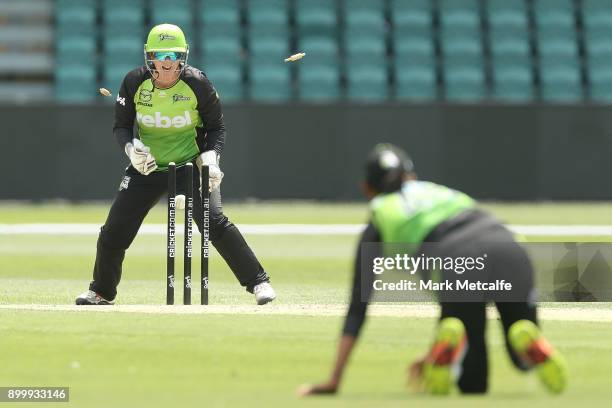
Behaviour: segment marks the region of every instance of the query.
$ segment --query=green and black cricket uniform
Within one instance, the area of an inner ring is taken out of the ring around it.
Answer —
[[[122,148],[133,139],[135,125],[137,130],[137,136],[151,150],[159,169],[146,176],[140,174],[131,165],[127,168],[106,221],[100,232],[97,245],[97,252],[90,289],[109,300],[113,300],[122,274],[122,264],[126,250],[131,244],[148,212],[168,190],[167,167],[170,162],[177,163],[177,194],[184,194],[185,163],[194,163],[194,177],[193,184],[197,189],[200,185],[200,178],[195,159],[204,151],[213,150],[222,155],[226,134],[219,96],[208,78],[201,71],[187,65],[176,84],[166,89],[155,88],[148,70],[143,66],[128,73],[124,79],[115,104],[114,136]],[[270,280],[239,231],[222,212],[220,189],[215,189],[210,196],[211,200],[210,235],[212,243],[231,269],[241,284],[251,292],[255,285]],[[194,197],[194,218],[198,228],[202,229],[202,208],[200,196],[196,193]]]
[[[505,335],[514,322],[525,319],[536,322],[536,309],[533,301],[533,272],[526,253],[515,241],[511,233],[493,216],[478,208],[476,202],[465,194],[437,184],[417,180],[404,182],[400,191],[377,196],[370,203],[371,219],[361,237],[355,261],[352,297],[342,333],[357,337],[365,319],[368,302],[362,300],[370,299],[374,277],[373,273],[362,272],[362,243],[372,242],[421,244],[435,242],[439,249],[436,255],[444,257],[459,253],[485,253],[503,267],[495,269],[494,273],[503,275],[508,274],[518,277],[524,282],[524,293],[520,293],[521,302],[494,302],[500,314]],[[485,393],[488,385],[487,351],[485,341],[486,309],[487,299],[481,302],[449,302],[441,300],[441,318],[458,317],[465,325],[468,341],[468,350],[463,361],[463,369],[457,385],[463,393]],[[515,365],[520,369],[526,369],[511,349],[506,339],[507,349]],[[504,243],[504,249],[500,249],[499,243]]]

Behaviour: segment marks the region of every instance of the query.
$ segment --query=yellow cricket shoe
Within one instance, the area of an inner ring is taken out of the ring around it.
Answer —
[[[467,350],[467,340],[463,323],[459,319],[450,317],[441,320],[435,339],[434,343],[428,355],[425,360],[423,371],[423,377],[425,390],[431,394],[444,395],[449,394],[454,384],[460,373],[462,360]]]
[[[519,320],[510,327],[508,335],[511,346],[521,359],[529,366],[536,370],[540,380],[549,391],[556,394],[560,393],[566,388],[568,380],[568,370],[566,361],[560,353],[552,347],[542,334],[540,330],[533,322],[526,320]]]

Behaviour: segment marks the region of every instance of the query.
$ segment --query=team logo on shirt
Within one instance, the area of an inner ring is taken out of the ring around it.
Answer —
[[[178,94],[174,94],[173,97],[173,103],[179,101],[186,101],[191,100],[191,97]]]
[[[125,106],[126,102],[125,101],[125,97],[120,97],[120,96],[118,93],[116,100],[117,102],[123,106]]]
[[[149,90],[143,89],[142,89],[139,94],[139,100],[143,102],[148,102],[151,100],[152,96],[151,92]]]
[[[144,89],[142,89],[139,94],[137,105],[138,105],[150,107],[154,106],[150,103],[152,96],[151,91]]]

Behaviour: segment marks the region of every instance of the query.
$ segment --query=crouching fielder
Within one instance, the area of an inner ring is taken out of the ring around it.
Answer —
[[[185,163],[195,163],[193,185],[202,188],[200,173],[202,164],[209,166],[210,184],[204,188],[210,188],[210,230],[212,243],[231,269],[242,286],[255,295],[258,304],[264,304],[276,298],[268,276],[236,226],[232,224],[222,211],[220,187],[223,176],[219,163],[226,135],[219,96],[210,81],[200,70],[187,65],[188,47],[183,31],[175,25],[164,24],[154,27],[149,33],[145,47],[145,65],[128,73],[124,79],[116,99],[115,112],[114,135],[131,162],[124,175],[106,221],[99,234],[92,281],[88,290],[76,299],[76,305],[113,304],[121,277],[125,252],[133,241],[147,213],[167,191],[167,172],[170,161],[177,163],[177,194],[184,194]],[[194,215],[198,228],[202,229],[202,205],[200,195],[194,194]],[[134,119],[137,123],[138,135],[133,135]]]
[[[477,208],[475,201],[463,193],[432,183],[416,180],[412,162],[402,150],[390,145],[378,145],[368,159],[364,191],[370,202],[371,220],[362,236],[355,262],[352,298],[339,344],[335,366],[328,381],[317,385],[306,385],[298,390],[303,395],[336,393],[339,388],[343,372],[365,319],[375,275],[371,269],[362,273],[361,262],[371,263],[370,254],[362,253],[362,244],[376,242],[418,244],[435,242],[441,258],[455,254],[486,253],[496,261],[495,276],[513,276],[523,284],[515,302],[495,301],[502,323],[507,349],[514,364],[519,370],[535,370],[546,388],[555,393],[561,392],[566,386],[567,370],[563,357],[546,341],[537,325],[536,306],[533,302],[533,272],[527,254],[514,240],[510,232],[491,215]],[[477,394],[488,390],[488,366],[485,340],[486,306],[488,299],[479,297],[470,302],[463,302],[440,300],[440,319],[430,352],[410,366],[410,372],[426,392],[447,395],[455,384],[462,393]]]

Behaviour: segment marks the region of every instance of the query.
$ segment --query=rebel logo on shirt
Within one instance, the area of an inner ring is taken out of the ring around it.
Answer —
[[[162,116],[161,112],[155,112],[154,115],[143,115],[142,113],[138,113],[136,118],[139,123],[145,127],[168,128],[172,127],[177,128],[181,128],[192,124],[192,120],[188,111],[184,111],[184,115],[180,116],[171,117],[167,116]]]

